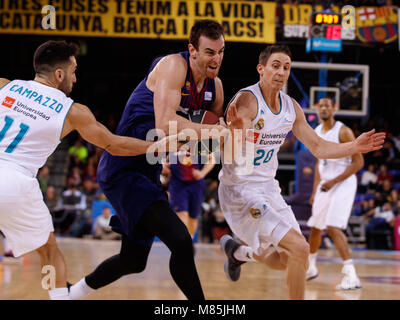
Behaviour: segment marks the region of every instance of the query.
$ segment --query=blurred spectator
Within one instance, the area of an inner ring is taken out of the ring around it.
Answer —
[[[394,214],[392,208],[391,202],[385,202],[383,206],[372,209],[366,214],[364,216],[368,223],[366,228],[367,248],[370,249],[392,249],[392,238],[394,222]]]
[[[395,216],[399,216],[400,214],[400,199],[399,199],[393,204],[393,208],[392,209]]]
[[[93,200],[97,199],[100,192],[99,188],[97,187],[97,183],[95,183],[91,180],[88,179],[83,182],[83,186],[82,191],[83,196],[86,201],[86,209],[80,211],[74,222],[71,227],[71,235],[79,238],[92,236],[92,208]]]
[[[49,167],[46,165],[43,166],[43,167],[39,169],[38,175],[37,177],[39,184],[40,189],[43,195],[45,195],[48,185],[48,184],[50,173]]]
[[[377,190],[381,195],[381,199],[385,202],[391,202],[392,184],[390,180],[388,179],[384,179],[381,185],[378,186]]]
[[[83,184],[83,187],[82,192],[84,195],[86,199],[86,204],[87,208],[91,210],[92,204],[94,199],[95,200],[96,199],[100,192],[95,183],[94,183],[90,180],[85,180]]]
[[[366,199],[362,202],[361,207],[360,213],[357,215],[364,216],[364,217],[366,221],[368,216],[367,214],[373,209],[375,209],[375,199],[373,198],[370,198]]]
[[[398,167],[400,159],[398,150],[395,147],[394,142],[390,139],[386,139],[383,146],[382,151],[383,158],[385,163],[392,169],[394,169]]]
[[[63,192],[59,202],[58,206],[61,210],[60,214],[56,216],[53,216],[53,220],[55,228],[59,233],[65,234],[69,234],[71,231],[71,227],[74,222],[86,208],[86,198],[84,194],[78,189],[76,184],[71,184],[68,189]]]
[[[105,150],[96,146],[95,151],[94,149],[95,153],[90,157],[93,158],[94,164],[96,167],[97,169],[97,166],[100,160],[100,158],[104,151]]]
[[[388,201],[392,203],[392,205],[395,205],[399,199],[399,194],[398,190],[394,189],[392,189],[389,196],[388,197]]]
[[[379,171],[377,176],[378,182],[378,184],[383,184],[383,182],[385,179],[389,179],[391,184],[393,184],[393,177],[388,171],[386,164],[381,164],[379,168]]]
[[[397,135],[393,136],[393,139],[392,139],[396,149],[397,149],[398,152],[400,152],[400,132],[398,132]]]
[[[85,210],[80,212],[78,216],[76,218],[71,227],[71,231],[70,235],[75,237],[80,238],[87,236],[88,236],[92,237],[92,211],[88,209]]]
[[[44,196],[44,201],[48,208],[50,212],[51,213],[58,210],[58,204],[59,200],[57,196],[56,197],[55,187],[52,185],[48,185],[47,189]]]
[[[382,165],[380,164],[384,163],[384,157],[381,149],[376,151],[365,154],[365,160],[367,164],[371,164],[371,163],[377,166]]]
[[[362,192],[368,192],[368,190],[374,190],[376,189],[377,179],[377,175],[375,172],[375,165],[373,164],[369,164],[368,166],[368,170],[363,172],[361,176],[361,179],[360,184],[362,188]]]
[[[96,219],[94,225],[94,238],[97,239],[115,240],[120,239],[120,235],[114,232],[109,225],[111,217],[111,211],[110,207],[106,206],[102,209],[102,214],[98,217]]]
[[[73,166],[69,174],[68,181],[68,185],[76,185],[78,186],[82,184],[82,182],[81,169],[77,166]]]
[[[73,158],[73,161],[74,165],[82,165],[86,164],[86,163],[88,156],[88,152],[87,148],[83,145],[83,141],[81,137],[78,137],[75,142],[73,146],[70,147],[68,151],[69,155]]]
[[[97,168],[97,164],[95,163],[95,159],[94,157],[90,157],[88,160],[88,162],[84,170],[83,177],[83,181],[90,180],[97,185],[95,186],[98,187],[96,178]]]

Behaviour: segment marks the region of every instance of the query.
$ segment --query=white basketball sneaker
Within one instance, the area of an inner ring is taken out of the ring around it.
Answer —
[[[315,264],[310,263],[309,266],[309,267],[306,273],[306,279],[307,281],[311,280],[315,278],[319,275],[318,270]]]
[[[337,291],[338,290],[349,290],[358,289],[362,287],[361,283],[358,277],[357,277],[354,265],[344,265],[342,269],[342,273],[345,275],[340,284],[336,286]]]

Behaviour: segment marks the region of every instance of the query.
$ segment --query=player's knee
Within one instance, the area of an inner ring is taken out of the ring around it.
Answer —
[[[55,255],[58,251],[58,247],[54,236],[53,234],[50,234],[48,241],[42,246],[37,249],[36,250],[41,257],[44,258],[50,258]]]
[[[339,228],[330,226],[327,226],[326,231],[329,237],[333,237],[338,234],[342,232],[341,231]]]
[[[124,274],[139,273],[143,272],[145,270],[147,262],[146,260],[143,261],[135,259],[136,260],[121,257],[121,263],[123,271]]]
[[[193,246],[192,239],[188,231],[180,234],[176,234],[176,236],[174,240],[174,246],[172,250],[174,254],[175,253],[193,254]]]
[[[301,239],[293,245],[291,252],[291,257],[296,260],[307,265],[308,261],[308,258],[310,250],[309,244],[307,243],[305,239]]]

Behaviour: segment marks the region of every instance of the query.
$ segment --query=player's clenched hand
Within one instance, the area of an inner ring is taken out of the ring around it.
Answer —
[[[330,190],[336,183],[334,180],[330,180],[328,181],[323,184],[322,183],[321,190],[325,192],[326,192]]]
[[[382,148],[386,134],[386,133],[383,132],[375,133],[375,129],[370,130],[372,131],[366,132],[365,132],[358,137],[354,142],[355,146],[355,151],[359,153],[365,153],[378,150]]]

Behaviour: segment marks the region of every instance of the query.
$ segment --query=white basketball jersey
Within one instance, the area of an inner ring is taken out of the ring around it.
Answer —
[[[256,118],[251,123],[252,134],[247,135],[246,142],[243,146],[243,154],[247,154],[246,163],[238,163],[234,160],[232,164],[223,163],[223,167],[219,175],[220,181],[227,185],[239,184],[245,182],[250,182],[265,181],[274,179],[278,166],[278,161],[277,154],[287,135],[292,129],[296,116],[296,112],[291,98],[280,90],[280,111],[276,114],[272,112],[263,97],[259,83],[258,83],[238,91],[249,91],[256,97],[258,104],[258,109]],[[252,167],[249,172],[249,160]],[[249,155],[248,150],[253,150]],[[255,148],[249,148],[250,145]]]
[[[321,180],[325,181],[333,179],[344,172],[346,168],[350,165],[352,161],[352,157],[344,157],[346,158],[334,159],[320,159],[318,168]],[[316,133],[322,138],[326,140],[331,142],[340,143],[339,134],[342,127],[343,123],[339,121],[336,121],[332,128],[326,132],[322,132],[322,124],[319,124],[315,129]]]
[[[0,161],[13,166],[21,167],[36,176],[38,169],[44,165],[48,157],[53,153],[60,141],[61,134],[66,116],[74,100],[69,98],[61,91],[55,88],[33,81],[13,80],[0,89]]]

